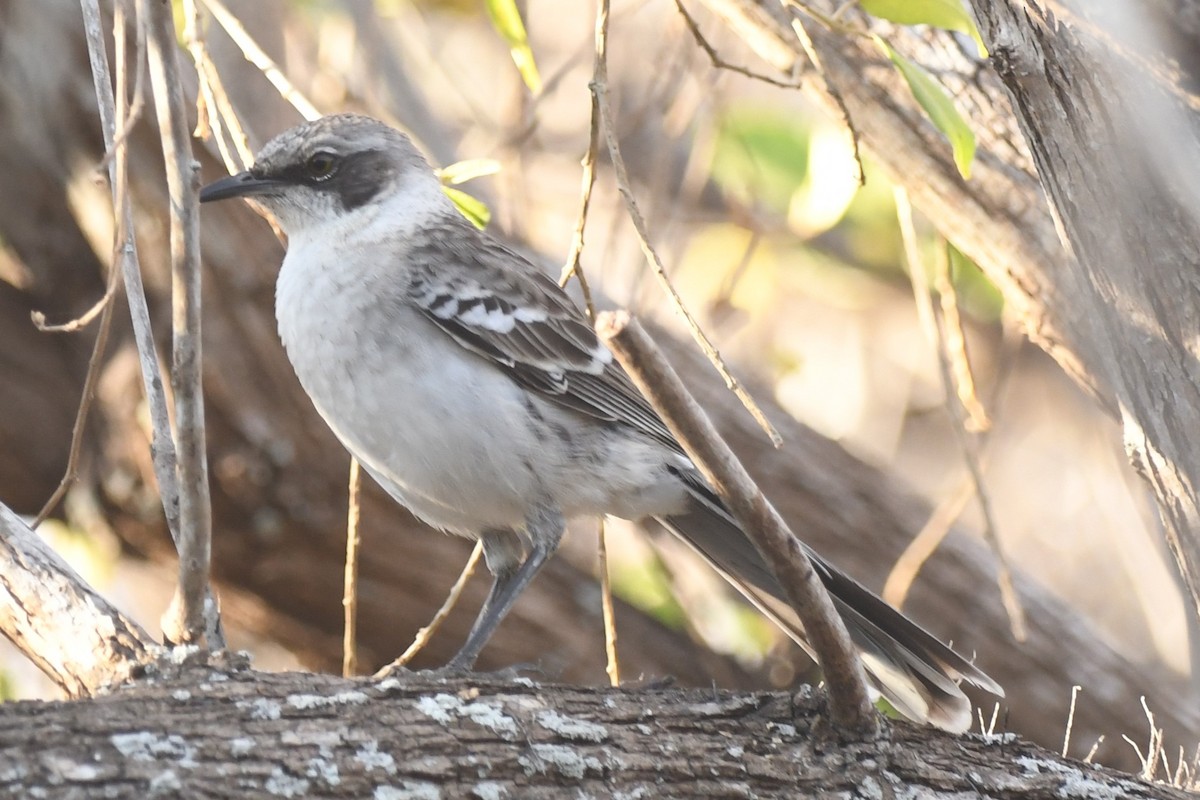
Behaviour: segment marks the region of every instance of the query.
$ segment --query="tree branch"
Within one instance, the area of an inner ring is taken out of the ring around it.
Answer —
[[[878,716],[868,696],[865,673],[849,634],[797,539],[736,458],[644,329],[625,312],[604,312],[599,318],[596,328],[640,390],[650,400],[687,453],[726,504],[768,564],[800,618],[822,668],[828,690],[833,719],[841,729],[869,738],[878,734]]]
[[[84,583],[82,579],[9,508],[0,503],[0,631],[69,696],[77,698],[95,694],[99,689],[125,680],[135,666],[148,660],[153,643],[148,634]]]
[[[211,508],[209,491],[202,387],[201,288],[198,204],[198,164],[192,156],[178,61],[172,7],[169,0],[143,0],[141,20],[148,28],[150,72],[170,194],[170,234],[173,287],[173,353],[172,386],[175,398],[180,514],[180,534],[177,544],[180,560],[178,588],[163,622],[164,634],[175,643],[195,643],[203,640],[207,630],[210,646],[221,647],[216,607],[208,608],[208,585],[211,557]]]
[[[262,796],[344,798],[520,797],[524,800],[557,800],[564,797],[806,798],[896,796],[929,798],[1003,797],[1015,800],[1055,797],[1119,797],[1131,800],[1186,800],[1182,791],[1062,757],[1011,736],[951,736],[926,727],[895,724],[888,739],[834,746],[822,732],[823,703],[813,696],[774,692],[738,693],[708,690],[649,689],[631,690],[594,689],[475,676],[450,679],[420,673],[377,682],[298,673],[217,672],[195,667],[178,676],[142,683],[96,701],[72,703],[11,703],[0,706],[0,793],[34,797],[34,789],[49,787],[54,796],[102,796],[112,798]]]

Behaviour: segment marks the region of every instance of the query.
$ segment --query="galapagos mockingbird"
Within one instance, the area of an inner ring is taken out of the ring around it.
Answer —
[[[441,530],[480,540],[494,583],[463,647],[448,666],[467,670],[513,603],[559,544],[568,516],[610,514],[627,519],[656,518],[695,550],[806,649],[803,628],[783,600],[785,594],[759,554],[563,290],[534,264],[458,214],[431,167],[405,135],[370,117],[342,114],[304,123],[277,136],[261,150],[252,169],[205,186],[201,202],[251,196],[273,212],[289,239],[276,287],[278,331],[302,385],[332,430],[381,486],[423,521]],[[903,716],[959,731],[970,725],[970,703],[958,685],[963,680],[999,695],[1002,689],[977,667],[810,550],[809,555],[860,651],[874,686]]]

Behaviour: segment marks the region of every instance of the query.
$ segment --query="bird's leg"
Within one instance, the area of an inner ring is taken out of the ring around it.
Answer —
[[[447,663],[447,670],[464,671],[471,669],[479,653],[511,608],[515,601],[557,548],[565,528],[564,516],[555,508],[539,505],[526,518],[525,534],[529,544],[528,553],[522,562],[513,547],[515,536],[511,531],[486,532],[482,537],[485,558],[494,576],[494,582],[462,649]]]

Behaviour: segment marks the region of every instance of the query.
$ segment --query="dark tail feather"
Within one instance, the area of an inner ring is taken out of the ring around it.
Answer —
[[[971,704],[957,684],[963,680],[1000,697],[1004,690],[977,667],[853,579],[830,565],[805,545],[807,552],[860,652],[865,667],[876,689],[905,717],[952,731],[965,731],[971,725]],[[689,513],[658,518],[661,523],[696,551],[805,650],[812,654],[800,621],[787,603],[785,594],[752,543],[708,487],[685,480],[697,501]]]

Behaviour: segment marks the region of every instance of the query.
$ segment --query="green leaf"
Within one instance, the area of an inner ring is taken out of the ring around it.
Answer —
[[[474,179],[498,173],[501,169],[499,161],[492,159],[469,159],[460,161],[438,170],[439,177],[443,184],[450,185],[458,185]]]
[[[960,173],[965,178],[969,178],[976,147],[976,141],[973,133],[954,105],[951,99],[942,86],[920,66],[896,52],[880,37],[874,36],[875,41],[905,79],[918,102],[934,124],[947,138],[952,146],[954,159]]]
[[[793,196],[808,174],[808,160],[810,141],[810,126],[792,112],[758,106],[743,106],[731,108],[721,120],[717,133],[711,167],[713,178],[725,190],[747,203],[759,202],[781,213],[787,212]]]
[[[490,220],[490,209],[481,201],[467,193],[449,186],[442,186],[443,191],[454,203],[460,213],[481,230],[485,228]]]
[[[958,31],[968,35],[975,41],[981,57],[986,58],[988,53],[973,19],[964,6],[961,0],[860,0],[861,7],[874,16],[904,25],[917,25],[924,24],[944,29]]]
[[[951,277],[959,298],[959,302],[974,318],[988,322],[994,322],[1000,319],[1004,305],[1003,295],[973,261],[959,250],[953,244],[947,243],[951,270]]]
[[[485,7],[494,27],[509,46],[511,55],[524,82],[531,92],[536,95],[541,92],[542,83],[527,36],[526,30],[514,0],[485,0]]]

